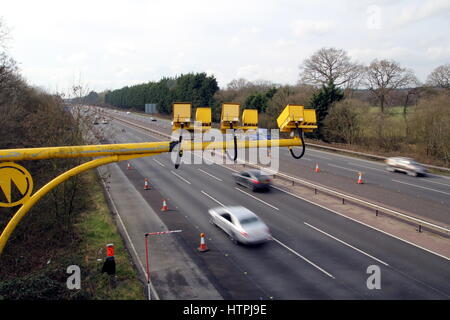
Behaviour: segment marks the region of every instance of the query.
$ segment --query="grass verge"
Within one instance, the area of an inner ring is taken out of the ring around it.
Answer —
[[[82,208],[77,212],[76,221],[72,226],[73,234],[73,241],[58,246],[57,238],[51,245],[51,249],[44,252],[37,250],[29,250],[25,253],[35,259],[28,264],[28,268],[14,275],[14,270],[9,270],[9,274],[0,274],[0,300],[140,300],[145,299],[144,288],[140,281],[112,217],[104,195],[102,186],[95,171],[90,171],[80,176],[80,181],[84,187],[85,193],[80,195],[79,201],[83,203]],[[115,244],[116,276],[114,284],[106,273],[101,273],[104,259],[106,255],[106,246],[109,242]],[[72,290],[67,289],[67,280],[72,275],[67,273],[67,268],[72,265],[79,266],[81,273],[81,288]],[[14,253],[18,260],[25,258],[20,254]],[[39,232],[45,232],[42,228]],[[19,269],[22,264],[18,264]]]
[[[88,270],[82,277],[82,283],[85,283],[92,299],[96,299],[107,300],[111,299],[128,300],[140,300],[145,299],[142,283],[139,281],[137,273],[134,267],[130,256],[115,224],[103,192],[102,186],[95,171],[91,171],[85,175],[86,180],[86,185],[90,185],[88,194],[89,200],[87,203],[87,211],[82,213],[79,220],[75,226],[76,231],[81,239],[79,256],[81,255],[84,267]],[[113,243],[115,248],[116,276],[115,287],[113,287],[110,281],[110,276],[101,273],[107,243]],[[101,262],[97,261],[98,258],[102,258]]]

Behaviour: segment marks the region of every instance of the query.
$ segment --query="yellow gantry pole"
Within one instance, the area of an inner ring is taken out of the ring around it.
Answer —
[[[152,155],[153,154],[139,154],[141,155],[125,156],[120,156],[116,155],[93,160],[80,165],[60,175],[45,185],[40,189],[26,202],[23,205],[15,214],[11,220],[10,220],[0,236],[0,256],[9,238],[21,220],[37,201],[39,200],[54,188],[71,177],[80,173],[99,166],[114,162],[140,157]]]

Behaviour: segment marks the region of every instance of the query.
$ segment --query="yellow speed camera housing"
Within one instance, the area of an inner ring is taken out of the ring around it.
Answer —
[[[224,132],[228,129],[234,128],[235,129],[238,127],[239,123],[239,111],[240,105],[235,103],[223,103],[222,106],[221,118],[220,129]]]
[[[304,106],[298,105],[287,105],[280,115],[277,119],[277,123],[280,129],[280,132],[290,132],[296,129],[297,127],[302,129],[306,132],[312,132],[312,130],[317,128],[316,114],[314,109],[304,109]]]
[[[314,109],[304,109],[304,121],[300,124],[300,128],[302,128],[304,132],[313,132],[313,130],[318,128],[317,123],[316,117],[316,113]]]
[[[194,125],[194,130],[196,130],[207,131],[211,129],[212,116],[211,113],[211,108],[206,107],[196,108],[196,115]]]
[[[258,127],[258,111],[255,109],[246,109],[243,111],[242,118],[242,125],[239,129],[248,130],[256,130]]]
[[[173,106],[173,117],[172,130],[174,131],[181,128],[182,127],[185,129],[189,129],[191,121],[191,110],[192,104],[190,103],[183,103],[179,102],[181,103],[174,103]]]

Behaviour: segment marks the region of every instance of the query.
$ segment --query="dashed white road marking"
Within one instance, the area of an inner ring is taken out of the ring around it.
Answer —
[[[330,166],[338,168],[349,171],[356,172],[361,172],[358,170],[351,169],[344,167],[343,167],[336,165],[327,163],[328,166]]]
[[[235,188],[235,189],[251,197],[256,200],[257,200],[274,209],[278,211],[279,211],[279,208],[276,207],[256,197],[236,187]]]
[[[438,182],[427,180],[422,180],[420,181],[431,183],[442,185],[448,187],[450,187],[450,185],[448,184]]]
[[[165,165],[159,161],[155,159],[153,159],[154,161],[160,165],[160,166],[165,167]]]
[[[313,229],[314,229],[319,232],[320,232],[333,239],[355,250],[373,259],[386,266],[388,266],[388,264],[377,258],[347,243],[342,240],[339,239],[324,231],[305,222],[303,223]]]
[[[348,164],[360,167],[366,168],[372,170],[381,171],[379,172],[387,173],[387,171],[385,170],[383,170],[367,166],[361,165],[354,163],[348,162]]]
[[[213,178],[219,181],[223,181],[222,179],[218,178],[211,174],[201,169],[197,169],[200,171]]]
[[[178,174],[171,170],[172,175],[173,174],[185,182],[189,184],[191,184],[190,182]]]
[[[297,252],[286,245],[277,239],[273,237],[271,238],[280,245],[288,250],[297,256],[301,258],[305,261],[313,266],[328,276],[334,279],[336,278],[334,276],[323,269],[308,259],[301,255]]]
[[[214,198],[207,193],[202,190],[201,193],[205,195],[210,198],[210,199],[214,201],[220,205],[224,207],[226,206],[224,205],[219,201]]]
[[[412,186],[419,188],[425,189],[436,192],[442,193],[448,195],[450,195],[450,193],[439,190],[434,189],[426,187],[421,186],[414,184],[404,182],[393,179],[391,180],[398,183],[409,185]]]

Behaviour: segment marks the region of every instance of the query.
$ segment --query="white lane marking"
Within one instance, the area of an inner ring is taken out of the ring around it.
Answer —
[[[361,165],[354,163],[349,162],[347,163],[355,166],[356,166],[365,168],[378,171],[386,173],[388,172],[385,170],[383,170],[367,166]]]
[[[314,146],[311,146],[310,152],[316,152],[321,153],[335,157],[340,157],[344,158],[348,160],[349,159],[355,161],[361,161],[366,162],[371,164],[383,166],[383,164],[381,164],[378,162],[371,160],[367,160],[359,158],[356,157],[356,155],[354,156],[338,154],[338,153],[331,151],[324,151],[322,150],[314,149],[313,150]]]
[[[335,277],[317,265],[303,256],[280,241],[273,237],[272,238],[272,239],[285,248],[302,259],[330,277],[334,279],[335,279]]]
[[[337,241],[359,252],[377,261],[386,266],[388,266],[388,264],[361,250],[329,234],[324,231],[305,222],[304,223],[304,224],[314,229],[319,232],[320,232]]]
[[[159,160],[153,159],[154,161],[160,165],[160,166],[165,167],[165,165],[158,161]]]
[[[448,195],[450,195],[450,193],[434,189],[413,184],[400,181],[393,179],[391,180],[398,183],[399,183],[408,185],[413,186],[415,187],[429,190],[441,193]]]
[[[442,185],[448,187],[450,187],[450,185],[448,184],[438,182],[427,180],[421,180],[422,183],[422,181],[425,182],[432,183]]]
[[[173,174],[185,182],[189,184],[191,184],[189,181],[184,178],[173,171],[171,169],[171,173]]]
[[[322,208],[326,210],[334,213],[342,217],[353,221],[360,224],[377,231],[392,237],[396,239],[416,247],[435,255],[440,257],[446,260],[450,261],[450,258],[442,255],[440,254],[418,245],[407,240],[401,238],[382,230],[355,219],[347,216],[339,212],[332,209],[319,204],[313,202],[307,199],[297,195],[278,187],[272,185],[272,188],[274,188],[286,193],[292,196],[307,202],[311,204]]]
[[[274,209],[279,211],[279,208],[276,207],[256,197],[236,187],[235,188],[235,189],[251,197],[256,200],[257,200]]]
[[[224,205],[220,202],[211,196],[207,193],[202,190],[201,193],[202,193],[208,197],[212,200],[219,204],[220,205],[224,207],[226,206]]]
[[[343,169],[349,171],[355,172],[359,172],[359,170],[356,170],[343,167],[340,166],[327,163],[327,165],[338,168]]]
[[[322,156],[318,156],[316,155],[310,154],[310,156],[323,159],[330,160],[334,160],[331,158]]]
[[[222,179],[218,178],[211,174],[201,169],[197,169],[200,171],[213,178],[219,181],[223,181]]]
[[[314,161],[312,159],[303,157],[302,160],[310,161]]]

